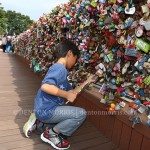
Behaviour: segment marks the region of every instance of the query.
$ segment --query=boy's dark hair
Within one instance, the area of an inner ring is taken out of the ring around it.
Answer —
[[[65,40],[56,45],[55,51],[55,55],[57,59],[62,58],[60,57],[64,57],[68,54],[67,53],[69,50],[72,51],[73,55],[78,57],[79,59],[80,53],[80,52],[78,48],[73,42],[68,40]]]

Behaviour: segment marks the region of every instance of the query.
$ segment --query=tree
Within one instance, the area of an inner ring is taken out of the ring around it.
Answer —
[[[14,11],[7,11],[6,14],[7,20],[8,18],[7,25],[7,29],[9,34],[13,34],[15,32],[17,34],[23,33],[22,32],[27,30],[31,25],[33,22],[29,17],[21,14],[22,13],[17,13]]]
[[[5,17],[6,13],[4,9],[1,5],[1,2],[0,4],[0,35],[2,35],[6,33],[7,31],[7,23],[8,19]]]
[[[33,20],[31,20],[29,16],[22,15],[21,13],[16,13],[18,12],[7,10],[9,11],[5,11],[3,7],[1,6],[2,4],[0,3],[0,35],[1,35],[7,32],[8,34],[13,35],[11,34],[16,33],[17,35],[23,32],[24,31],[25,31],[30,27],[33,22]]]

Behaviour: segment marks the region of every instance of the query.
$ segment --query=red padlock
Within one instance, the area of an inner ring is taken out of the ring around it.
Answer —
[[[142,85],[143,80],[141,76],[140,76],[138,77],[137,77],[136,81],[139,87]]]

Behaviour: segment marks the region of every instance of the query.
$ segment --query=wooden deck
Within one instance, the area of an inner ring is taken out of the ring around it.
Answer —
[[[22,131],[23,124],[26,122],[33,108],[33,101],[37,91],[40,86],[41,79],[30,70],[29,66],[23,62],[21,58],[13,54],[7,54],[0,51],[0,150],[53,150],[49,144],[43,143],[40,139],[40,135],[34,133],[30,139],[25,138]],[[71,146],[70,150],[111,150],[116,149],[115,145],[107,138],[100,133],[87,119],[86,121],[78,131],[71,137],[69,139]]]

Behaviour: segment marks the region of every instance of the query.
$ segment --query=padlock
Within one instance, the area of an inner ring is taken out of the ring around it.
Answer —
[[[135,7],[132,0],[130,0],[129,4],[126,5],[125,10],[126,15],[127,14],[131,14],[131,15],[135,13]]]
[[[135,42],[135,45],[139,48],[146,53],[148,53],[148,52],[150,49],[150,44],[147,43],[141,39],[137,38]]]
[[[132,128],[135,128],[135,125],[141,123],[142,123],[142,121],[140,117],[135,117],[133,120]]]

